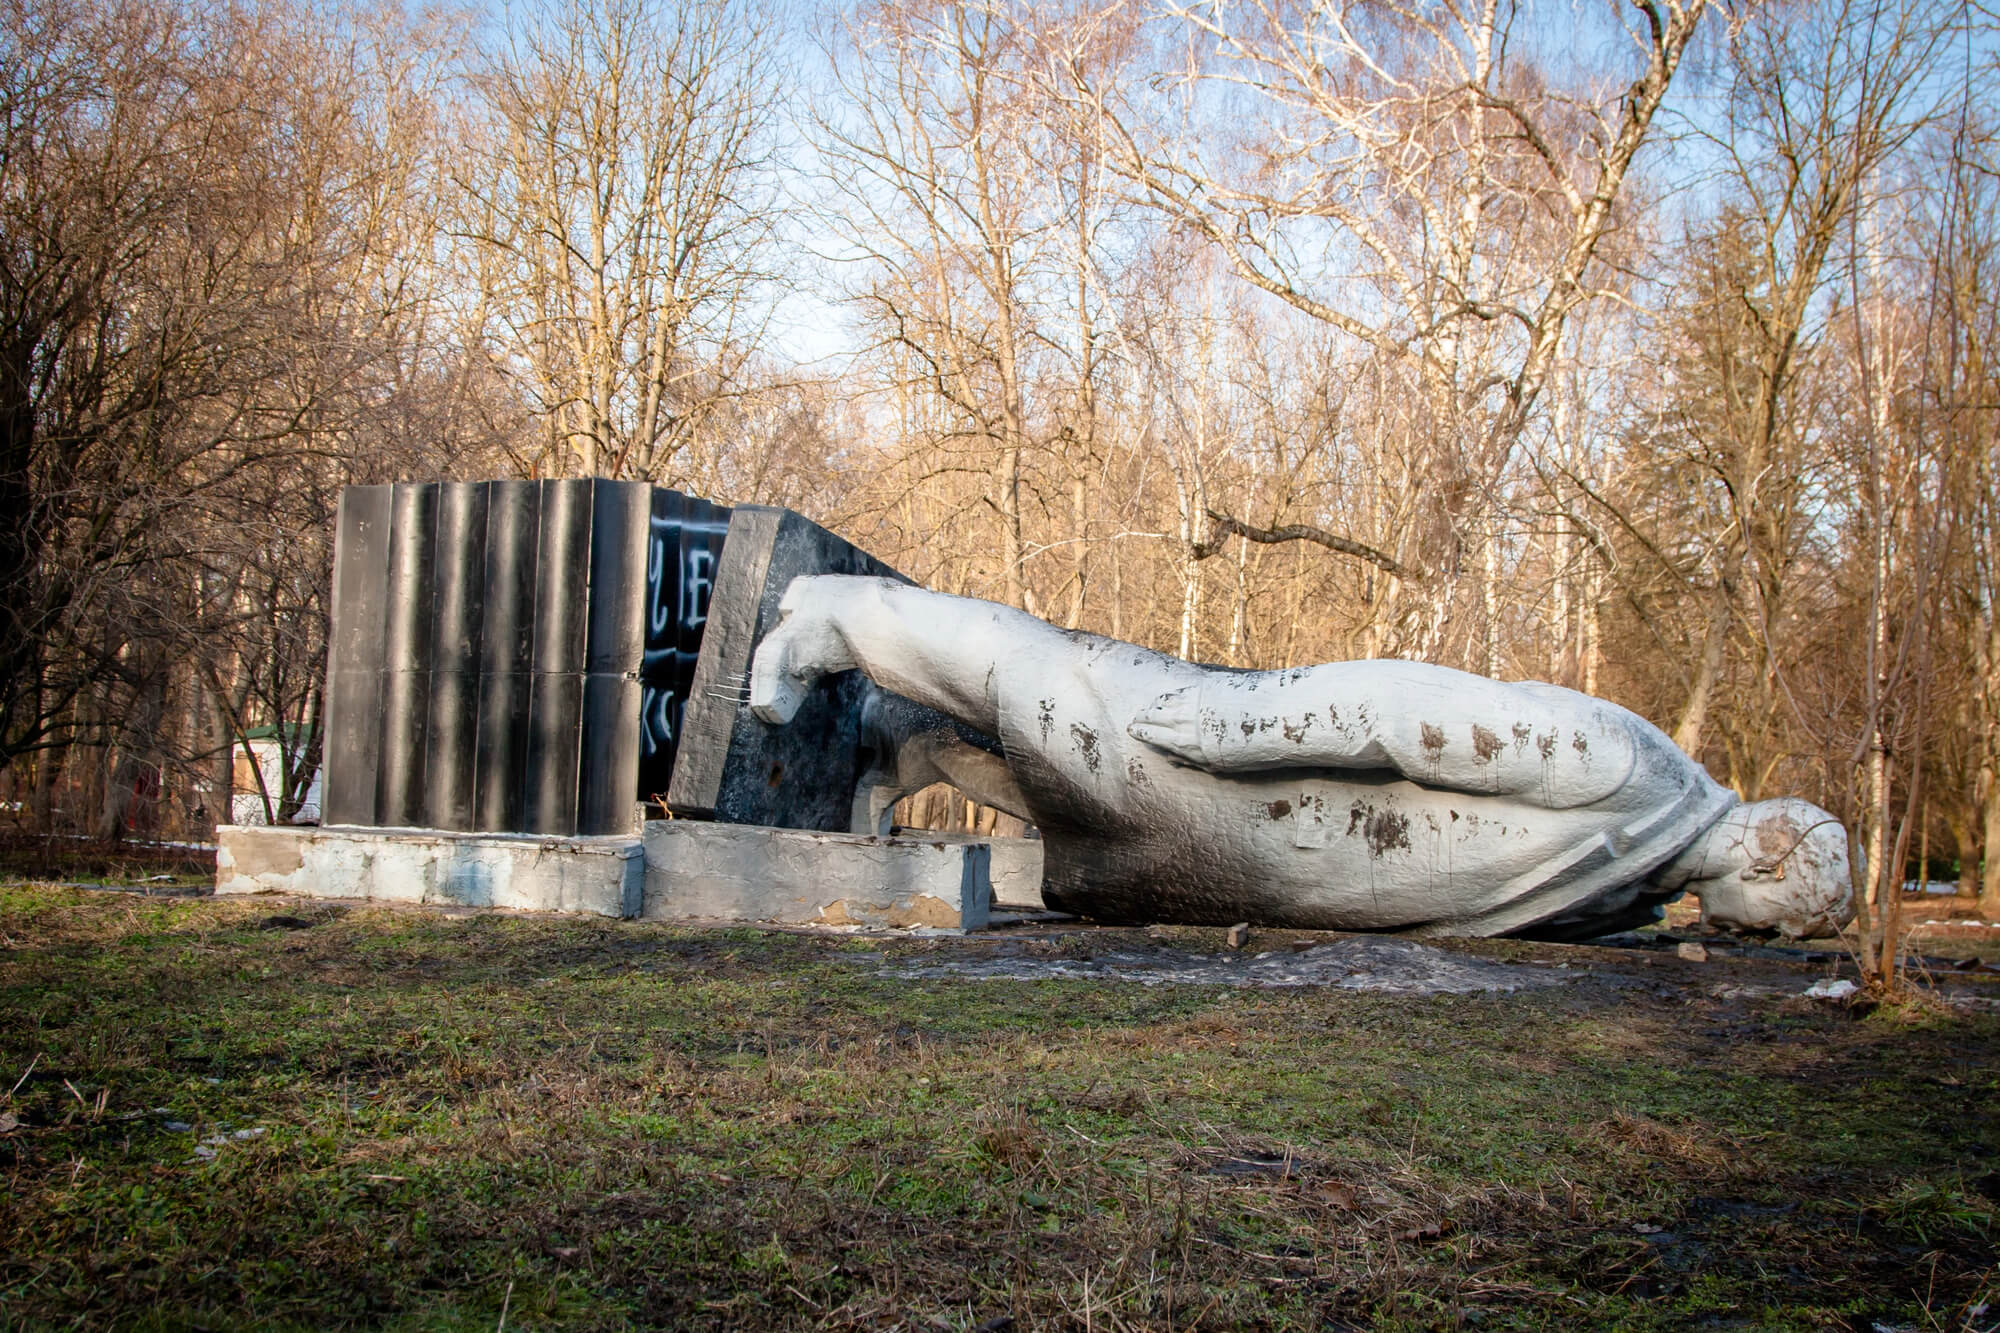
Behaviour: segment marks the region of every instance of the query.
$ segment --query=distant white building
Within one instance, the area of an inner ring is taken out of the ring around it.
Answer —
[[[246,744],[240,741],[235,754],[232,782],[231,822],[240,825],[262,825],[267,823],[265,803],[260,791],[258,773],[250,767],[253,754],[274,813],[279,804],[283,787],[284,752],[277,728],[265,727],[249,733]],[[289,822],[296,824],[317,824],[320,820],[322,774],[316,770],[300,809]]]

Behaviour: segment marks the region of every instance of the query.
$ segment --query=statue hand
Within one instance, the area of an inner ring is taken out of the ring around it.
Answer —
[[[1189,686],[1163,694],[1139,712],[1128,726],[1127,731],[1132,738],[1197,767],[1208,766],[1202,751],[1199,726],[1200,712],[1196,687]]]
[[[790,641],[781,628],[767,636],[754,655],[749,674],[749,704],[753,714],[768,725],[783,725],[791,721],[803,703],[812,679],[796,669],[790,661]]]
[[[788,724],[801,708],[812,685],[830,670],[826,661],[834,652],[833,635],[823,619],[806,609],[809,580],[799,579],[790,586],[779,604],[779,621],[758,645],[749,671],[749,704],[753,714],[768,725]]]

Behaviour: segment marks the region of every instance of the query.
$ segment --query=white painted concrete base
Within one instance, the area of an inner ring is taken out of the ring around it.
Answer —
[[[607,916],[955,930],[985,929],[993,900],[993,851],[986,841],[951,836],[879,838],[694,821],[654,821],[643,836],[568,838],[340,826],[308,827],[224,826],[218,829],[217,894],[278,892],[317,897],[593,914]],[[1016,881],[1039,883],[1039,844],[1005,839],[1012,844],[1000,857]],[[1030,881],[1022,848],[1034,852]]]
[[[336,826],[312,828],[224,826],[217,829],[217,894],[280,892],[324,897],[561,912],[630,918],[638,913],[645,881],[641,840],[631,836],[567,838]]]
[[[987,838],[965,833],[899,828],[895,830],[897,838],[917,841],[940,840],[967,845],[984,845],[990,849],[990,870],[994,906],[1001,908],[1043,910],[1045,906],[1041,890],[1043,874],[1043,842],[1039,839],[1000,837]]]
[[[991,856],[987,843],[911,837],[882,838],[707,822],[672,820],[649,822],[644,833],[646,872],[642,915],[649,919],[697,918],[878,927],[984,930],[992,901]]]

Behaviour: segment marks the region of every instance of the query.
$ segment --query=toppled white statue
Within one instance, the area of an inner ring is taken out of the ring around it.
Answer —
[[[879,710],[880,754],[856,801],[856,827],[876,831],[896,797],[940,779],[1037,825],[1045,842],[1044,901],[1100,920],[1229,923],[1446,935],[1597,936],[1657,919],[1659,904],[1693,891],[1713,924],[1803,937],[1833,933],[1852,916],[1846,834],[1832,817],[1800,800],[1741,803],[1645,720],[1611,703],[1545,683],[1503,683],[1417,662],[1370,660],[1258,673],[1201,667],[1122,642],[1059,629],[1013,608],[872,578],[820,575],[794,580],[780,605],[784,619],[757,649],[749,681],[752,710],[769,724],[788,721],[814,679],[847,669],[998,741],[997,756],[948,731],[899,728],[892,703]]]

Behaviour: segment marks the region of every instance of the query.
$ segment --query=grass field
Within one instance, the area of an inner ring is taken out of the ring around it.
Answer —
[[[611,1328],[1984,1328],[2000,1322],[1994,1250],[1996,1018],[1930,1004],[1852,1010],[1798,999],[1808,968],[1493,942],[1464,946],[1489,958],[1571,963],[1563,984],[1510,994],[1416,998],[1327,989],[1263,990],[1072,981],[913,980],[897,970],[918,957],[992,943],[672,929],[642,923],[355,909],[254,900],[162,899],[13,883],[0,890],[0,1326]],[[1056,953],[1099,948],[1106,935],[1052,932],[1008,947]],[[1219,932],[1174,931],[1144,946],[1219,952]]]

